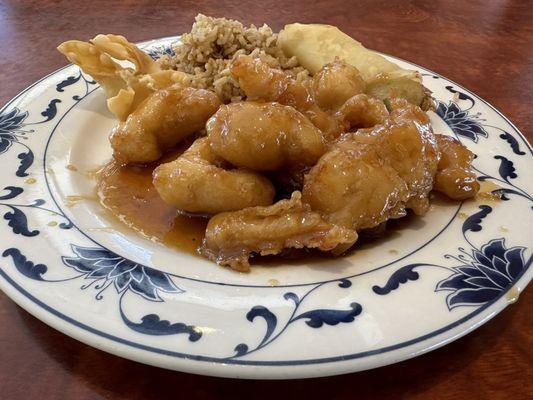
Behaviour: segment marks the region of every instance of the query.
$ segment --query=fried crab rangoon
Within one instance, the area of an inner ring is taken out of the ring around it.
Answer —
[[[247,101],[222,106],[210,119],[206,125],[206,130],[213,152],[233,165],[260,171],[273,171],[282,167],[299,166],[312,166],[327,149],[321,132],[303,115],[292,107],[282,105],[278,103],[260,103]]]
[[[66,41],[58,46],[58,50],[71,62],[77,65],[99,83],[106,92],[108,108],[120,121],[124,121],[130,113],[136,109],[143,100],[156,91],[176,83],[190,85],[190,77],[182,72],[171,70],[163,70],[158,63],[132,43],[128,42],[123,36],[110,34],[106,35],[99,34],[88,42],[74,40]],[[135,68],[123,65],[128,63]]]
[[[181,155],[174,161],[162,164],[155,169],[153,176],[153,184],[163,200],[181,210],[189,213],[210,214],[215,214],[226,211],[240,210],[247,207],[260,206],[266,206],[272,204],[274,193],[274,187],[268,179],[257,173],[245,170],[235,169],[228,170],[223,168],[224,162],[212,152],[207,138],[199,138]]]
[[[161,89],[153,93],[142,102],[137,109],[130,114],[125,122],[120,123],[111,131],[110,140],[114,153],[114,158],[123,163],[148,163],[159,159],[165,151],[171,148],[192,134],[203,129],[207,120],[213,115],[220,105],[218,97],[211,91],[186,87],[177,84],[165,89]]]
[[[201,251],[204,255],[222,265],[226,265],[240,271],[249,271],[249,258],[252,253],[263,255],[279,254],[285,248],[316,248],[323,251],[330,251],[334,250],[341,252],[350,247],[357,240],[357,233],[353,230],[333,225],[325,221],[319,213],[312,211],[308,204],[302,203],[300,192],[294,192],[290,199],[282,200],[268,207],[254,207],[232,212],[221,213],[211,218],[207,227],[204,243]]]

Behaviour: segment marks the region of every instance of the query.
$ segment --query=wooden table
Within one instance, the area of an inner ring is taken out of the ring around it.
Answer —
[[[267,23],[277,30],[289,22],[322,22],[336,25],[372,48],[396,55],[439,72],[463,85],[489,101],[506,115],[533,141],[533,6],[527,1],[359,1],[347,6],[348,1],[220,1],[156,1],[130,0],[119,3],[103,1],[0,0],[0,105],[39,78],[66,63],[55,50],[56,44],[71,38],[88,39],[98,33],[122,33],[133,42],[188,31],[196,13],[235,18],[247,23]],[[524,399],[533,397],[533,289],[529,288],[520,299],[489,323],[463,338],[441,349],[415,359],[376,370],[332,378],[279,382],[230,380],[189,375],[146,366],[112,356],[72,340],[38,321],[0,293],[0,399],[94,399],[233,398],[275,399],[286,395],[311,398],[436,399]]]

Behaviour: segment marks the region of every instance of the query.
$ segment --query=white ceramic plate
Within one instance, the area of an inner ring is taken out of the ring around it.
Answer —
[[[513,302],[532,277],[533,181],[529,175],[533,169],[532,148],[516,128],[492,106],[462,87],[430,71],[391,57],[399,65],[422,71],[425,85],[433,91],[440,104],[436,113],[430,113],[435,131],[455,136],[477,155],[474,164],[485,187],[503,196],[499,202],[486,195],[464,203],[434,203],[432,211],[370,245],[366,245],[347,258],[255,269],[244,275],[217,266],[208,261],[172,250],[125,230],[108,230],[109,222],[97,201],[72,202],[72,196],[92,196],[94,183],[85,172],[93,170],[111,158],[107,135],[115,121],[106,109],[104,92],[75,66],[67,66],[41,79],[7,104],[0,113],[0,206],[4,219],[1,223],[0,288],[22,307],[51,326],[87,344],[130,359],[170,369],[217,376],[276,379],[332,375],[373,368],[403,360],[437,348],[475,329]],[[175,37],[144,43],[154,56],[168,50]],[[77,172],[65,167],[70,164],[77,166]]]

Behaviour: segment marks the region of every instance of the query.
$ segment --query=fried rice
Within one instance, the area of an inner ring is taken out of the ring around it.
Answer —
[[[229,69],[231,63],[239,54],[248,54],[260,58],[272,67],[279,68],[291,72],[296,78],[301,79],[308,75],[308,71],[300,65],[295,57],[287,58],[278,44],[278,35],[266,24],[258,28],[252,24],[248,28],[238,21],[224,18],[214,18],[200,14],[196,17],[190,33],[182,35],[180,41],[174,48],[175,56],[165,56],[159,61],[164,67],[182,71],[192,75],[192,85],[199,88],[213,89],[223,102],[237,101],[242,99],[244,95],[237,82],[231,75]]]

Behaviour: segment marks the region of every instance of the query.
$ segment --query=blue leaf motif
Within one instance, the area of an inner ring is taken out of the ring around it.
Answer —
[[[393,273],[389,278],[385,286],[381,287],[377,285],[373,285],[372,289],[376,294],[381,295],[387,295],[392,291],[398,289],[399,285],[409,281],[413,281],[419,279],[419,273],[413,270],[414,268],[427,264],[416,263],[418,264],[411,264],[403,267]]]
[[[68,87],[68,86],[72,85],[77,82],[80,78],[81,76],[81,72],[77,77],[73,76],[70,76],[56,85],[56,91],[60,92],[64,92],[64,88]]]
[[[513,179],[517,177],[516,170],[515,170],[513,162],[509,160],[506,157],[499,155],[495,156],[494,157],[494,158],[500,160],[500,166],[498,171],[500,175],[505,181],[509,182],[509,179]]]
[[[362,306],[356,302],[352,302],[349,310],[321,309],[316,309],[297,314],[298,310],[302,304],[309,295],[324,284],[324,283],[315,286],[300,297],[299,295],[293,292],[288,292],[283,295],[283,298],[294,303],[294,309],[291,316],[286,320],[285,324],[280,327],[274,335],[278,324],[277,316],[267,308],[260,305],[254,307],[245,315],[248,321],[253,322],[257,316],[265,320],[266,324],[266,330],[261,342],[251,349],[247,344],[243,343],[238,344],[234,349],[235,354],[227,359],[245,356],[269,345],[280,337],[287,330],[290,325],[299,320],[304,320],[307,325],[312,328],[321,328],[324,324],[333,326],[342,323],[352,322],[362,311]],[[350,281],[341,278],[340,283],[346,285],[345,281]]]
[[[111,268],[111,270],[107,272],[107,276],[111,279],[113,279],[119,276],[126,274],[130,272],[137,267],[137,264],[128,260],[123,259],[117,262],[113,262],[112,264],[108,264]],[[104,260],[107,261],[109,260]]]
[[[257,316],[265,320],[267,326],[265,334],[262,340],[259,345],[260,346],[268,340],[277,326],[277,317],[267,308],[263,306],[255,306],[247,313],[246,317],[248,321],[253,322]]]
[[[114,284],[116,288],[117,292],[121,293],[125,291],[127,289],[131,282],[132,278],[130,274],[124,274],[116,277],[114,281]]]
[[[519,144],[517,140],[509,133],[505,131],[499,136],[499,137],[507,142],[511,147],[511,148],[515,154],[520,155],[525,155],[526,153],[520,150]]]
[[[464,289],[457,291],[451,295],[447,297],[447,305],[450,310],[458,306],[475,305],[483,304],[494,299],[502,292],[498,289],[485,287],[484,288]]]
[[[476,267],[484,273],[485,277],[474,278],[470,278],[469,282],[472,282],[478,285],[503,289],[509,285],[512,281],[509,277],[499,271],[497,266],[498,260],[493,258],[492,262],[493,264],[489,267],[482,264],[476,264]]]
[[[498,196],[502,201],[507,201],[511,199],[505,194],[514,194],[519,196],[524,197],[524,195],[516,190],[504,188],[499,188],[501,189],[496,189],[490,192],[493,194]]]
[[[38,230],[34,230],[30,231],[28,228],[28,223],[26,215],[18,208],[10,205],[6,205],[13,210],[4,214],[4,219],[8,220],[8,226],[10,226],[15,234],[20,234],[27,237],[32,237],[37,235],[41,232]]]
[[[246,319],[251,322],[253,322],[257,316],[265,320],[266,324],[266,331],[261,341],[253,351],[259,349],[263,346],[267,344],[268,340],[272,335],[277,325],[277,317],[269,310],[263,306],[254,306],[246,315]],[[234,348],[235,354],[233,357],[239,357],[249,353],[250,351],[248,345],[244,343],[240,343]],[[298,299],[298,296],[293,293],[287,293],[288,297],[284,296],[288,301],[289,298],[295,301],[293,295]]]
[[[7,134],[0,134],[0,154],[4,153],[10,148],[12,144],[15,140],[14,136]]]
[[[9,192],[10,193],[0,196],[0,200],[6,200],[15,198],[23,192],[23,189],[19,187],[9,186],[8,186],[4,188],[4,190]]]
[[[35,264],[27,259],[18,249],[14,248],[9,248],[4,251],[2,255],[4,257],[11,256],[17,270],[25,276],[31,279],[42,281],[44,280],[43,276],[47,271],[47,266],[43,264]]]
[[[59,228],[62,229],[71,229],[73,227],[73,223],[69,220],[67,218],[67,222],[63,222],[59,224]]]
[[[444,290],[448,289],[453,290],[458,286],[465,288],[474,288],[478,287],[476,283],[467,281],[468,275],[458,272],[443,280],[439,282],[439,289]]]
[[[143,267],[143,272],[148,279],[151,285],[152,285],[157,289],[164,292],[171,293],[175,293],[181,291],[174,283],[167,274],[157,270],[146,267]]]
[[[26,172],[29,167],[33,164],[34,159],[34,155],[32,151],[28,149],[28,152],[19,154],[18,157],[20,160],[20,164],[16,172],[16,176],[21,177],[25,177],[29,175]]]
[[[492,212],[492,208],[487,205],[482,205],[478,207],[482,210],[474,214],[467,218],[463,224],[462,228],[462,232],[465,233],[468,231],[477,232],[482,230],[481,223],[486,216]]]
[[[510,198],[506,195],[510,194],[515,195],[521,197],[530,201],[533,201],[533,197],[532,197],[526,193],[518,190],[505,188],[500,188],[498,189],[492,190],[491,193],[497,195],[501,200],[506,201],[510,200]],[[533,205],[531,208],[533,209]]]
[[[249,349],[248,345],[244,344],[245,343],[240,343],[234,348],[235,353],[234,357],[239,357],[245,355],[247,352],[248,354]]]
[[[33,201],[30,205],[33,207],[37,207],[42,205],[45,204],[45,200],[43,199],[37,199]]]
[[[291,323],[300,319],[307,319],[306,324],[313,328],[320,328],[325,324],[333,326],[342,323],[348,323],[354,321],[355,317],[359,315],[362,311],[362,307],[359,303],[353,302],[350,304],[351,310],[345,310],[319,309],[306,312],[299,315],[291,320]]]
[[[140,323],[134,322],[127,318],[121,308],[120,312],[123,319],[127,326],[131,329],[142,334],[158,336],[180,334],[188,334],[190,342],[196,342],[201,338],[202,332],[197,327],[180,323],[171,323],[166,320],[161,320],[159,316],[155,314],[149,314],[142,317]]]
[[[521,247],[516,247],[510,249],[505,252],[504,257],[506,265],[504,273],[508,276],[513,280],[517,279],[524,268],[523,265],[527,268],[531,264],[532,258],[529,259],[529,261],[524,263],[525,257],[525,248]]]
[[[90,274],[93,270],[94,266],[95,265],[86,263],[84,260],[75,259],[75,258],[64,257],[62,261],[63,261],[65,265],[74,269],[79,272]]]
[[[133,280],[128,287],[130,290],[148,300],[156,302],[162,301],[160,297],[156,287],[149,285],[148,280],[144,274],[143,274],[140,282]]]
[[[49,103],[45,111],[41,112],[41,115],[47,118],[44,120],[40,122],[42,123],[47,122],[51,120],[56,116],[57,112],[57,108],[56,103],[61,103],[61,99],[52,99]]]
[[[72,249],[77,256],[82,259],[95,261],[95,265],[99,260],[119,260],[121,257],[110,251],[106,249],[102,248],[84,247],[72,245]],[[89,262],[88,265],[92,265]]]
[[[140,283],[142,282],[144,278],[144,273],[143,275],[142,270],[135,268],[137,269],[132,270],[131,273],[132,278],[135,282]]]
[[[348,279],[341,279],[339,282],[338,286],[342,288],[348,288],[352,286],[352,282]]]
[[[292,292],[286,292],[283,297],[287,300],[289,300],[293,302],[297,307],[300,302],[300,299],[298,295]]]
[[[465,93],[453,88],[453,86],[445,86],[446,89],[450,92],[458,95],[458,98],[462,100],[466,100],[470,101],[474,106],[475,102],[474,99]]]

